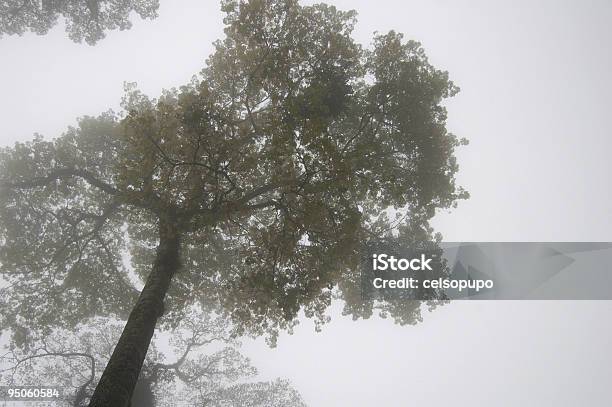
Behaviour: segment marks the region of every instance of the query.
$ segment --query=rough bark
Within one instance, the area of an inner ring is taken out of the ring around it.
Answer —
[[[171,222],[160,222],[160,241],[157,251],[156,258],[149,276],[138,300],[130,315],[120,338],[96,388],[90,402],[89,407],[129,407],[130,400],[138,379],[158,318],[162,315],[164,308],[163,301],[173,276],[179,267],[179,257],[180,239],[176,228]]]

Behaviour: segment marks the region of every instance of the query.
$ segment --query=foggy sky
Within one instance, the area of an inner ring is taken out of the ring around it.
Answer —
[[[447,70],[462,92],[448,103],[448,130],[472,142],[459,150],[459,181],[473,196],[449,213],[439,214],[434,223],[448,241],[612,241],[611,142],[609,127],[612,61],[612,3],[607,1],[463,1],[337,0],[329,3],[360,12],[355,37],[367,45],[373,32],[394,29],[423,44],[434,66]],[[262,341],[245,340],[245,350],[265,378],[288,377],[311,406],[602,406],[611,405],[612,353],[611,302],[523,302],[456,302],[424,315],[424,321],[413,327],[399,327],[382,319],[354,322],[340,316],[338,306],[331,311],[333,322],[317,335],[306,320],[293,336],[281,335],[278,348],[270,351]],[[0,146],[30,138],[35,131],[49,137],[58,136],[81,115],[96,115],[110,108],[119,110],[123,81],[134,81],[150,96],[158,96],[162,88],[182,85],[204,66],[204,60],[212,49],[211,42],[222,35],[222,16],[216,1],[162,0],[157,21],[135,21],[132,31],[111,33],[95,47],[71,43],[59,26],[43,38],[33,35],[0,38]]]

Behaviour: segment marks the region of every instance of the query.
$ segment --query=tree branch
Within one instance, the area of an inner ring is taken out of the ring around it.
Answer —
[[[48,185],[54,181],[59,180],[68,179],[73,177],[77,177],[82,179],[92,186],[97,188],[109,194],[114,195],[118,194],[119,192],[115,187],[99,179],[93,174],[86,170],[81,170],[73,168],[62,168],[51,171],[47,176],[41,177],[36,177],[30,180],[10,183],[11,182],[0,182],[0,188],[13,189],[32,189],[34,188]]]

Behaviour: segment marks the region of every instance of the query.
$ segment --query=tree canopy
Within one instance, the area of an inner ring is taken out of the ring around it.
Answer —
[[[328,320],[325,311],[334,297],[344,300],[346,314],[368,318],[376,308],[403,324],[420,320],[420,302],[364,300],[359,291],[359,264],[365,246],[386,237],[432,239],[428,222],[438,208],[449,208],[468,194],[454,182],[457,166],[454,151],[463,142],[445,129],[446,111],[441,102],[459,91],[444,72],[431,66],[421,45],[394,32],[376,35],[369,49],[357,44],[351,37],[356,15],[325,4],[302,6],[293,0],[222,1],[226,37],[218,41],[201,74],[181,88],[167,91],[154,100],[128,85],[122,113],[82,118],[78,125],[54,140],[36,139],[0,151],[0,175],[3,190],[0,199],[1,273],[9,284],[2,288],[0,325],[25,345],[28,330],[74,324],[97,315],[127,317],[138,293],[123,259],[128,255],[137,275],[147,281],[120,341],[145,352],[158,317],[163,313],[161,324],[171,326],[183,320],[185,310],[200,302],[219,303],[233,320],[237,334],[267,335],[273,344],[279,331],[293,328],[301,309],[319,324]]]
[[[13,35],[21,35],[25,32],[33,32],[43,36],[63,18],[69,38],[75,42],[84,42],[93,45],[105,37],[105,33],[110,30],[126,30],[131,28],[130,14],[134,12],[142,18],[156,18],[159,5],[159,0],[34,0],[5,0],[0,5],[0,37],[4,34]]]

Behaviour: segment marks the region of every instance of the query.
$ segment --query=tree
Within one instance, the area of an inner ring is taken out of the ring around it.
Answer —
[[[31,346],[25,349],[20,348],[11,343],[5,347],[1,358],[0,383],[4,385],[30,385],[34,386],[42,384],[60,387],[66,390],[61,400],[57,401],[57,405],[78,407],[85,406],[100,375],[100,370],[111,355],[116,338],[120,334],[122,325],[120,321],[111,320],[100,317],[79,325],[77,330],[55,329],[50,333],[31,340]],[[155,355],[155,349],[153,345],[150,354]]]
[[[432,237],[428,222],[438,208],[449,208],[467,194],[455,184],[456,162],[453,150],[462,143],[445,129],[446,112],[441,100],[458,92],[446,73],[431,66],[421,46],[394,32],[375,36],[371,49],[365,49],[350,38],[356,15],[327,5],[301,6],[294,0],[254,0],[250,2],[224,0],[225,38],[217,42],[202,74],[182,89],[167,91],[154,101],[130,87],[123,102],[124,114],[106,113],[97,118],[85,118],[56,140],[36,139],[1,150],[0,167],[3,189],[0,222],[2,274],[10,285],[3,292],[1,327],[11,329],[13,336],[26,345],[29,331],[78,322],[96,315],[130,316],[93,397],[91,406],[125,405],[135,384],[158,320],[171,326],[181,320],[190,305],[203,301],[220,303],[235,324],[235,334],[267,335],[272,344],[280,330],[292,330],[300,310],[319,324],[328,321],[325,311],[335,295],[346,303],[345,312],[356,318],[370,316],[375,309],[403,324],[420,320],[420,302],[363,300],[359,287],[359,262],[365,246],[395,232]],[[121,259],[129,251],[135,272],[147,281],[138,298]],[[398,214],[397,221],[387,217],[390,208]]]
[[[76,1],[66,0],[5,0],[0,5],[0,37],[4,34],[13,35],[22,35],[25,31],[30,31],[40,35],[44,35],[57,24],[60,16],[65,20],[66,28],[69,38],[76,42],[86,41],[89,45],[93,45],[105,37],[105,33],[110,30],[126,30],[131,28],[130,13],[135,12],[142,18],[152,19],[156,17],[159,4],[159,0],[80,0]]]
[[[191,318],[185,320],[173,331],[170,349],[161,354],[153,342],[132,396],[130,407],[144,407],[182,405],[198,405],[231,407],[246,406],[261,407],[280,406],[301,407],[305,406],[299,394],[287,380],[278,379],[268,382],[249,382],[258,372],[238,350],[239,343],[231,336],[230,325],[226,319],[214,313],[191,310]],[[124,322],[102,318],[97,318],[84,324],[80,324],[77,330],[55,329],[52,334],[37,338],[35,345],[28,351],[11,346],[0,358],[5,366],[0,372],[0,382],[4,385],[37,385],[41,383],[75,390],[57,405],[78,407],[86,406],[100,377],[101,369],[111,356],[114,344],[120,335]],[[168,352],[173,360],[167,361]]]

